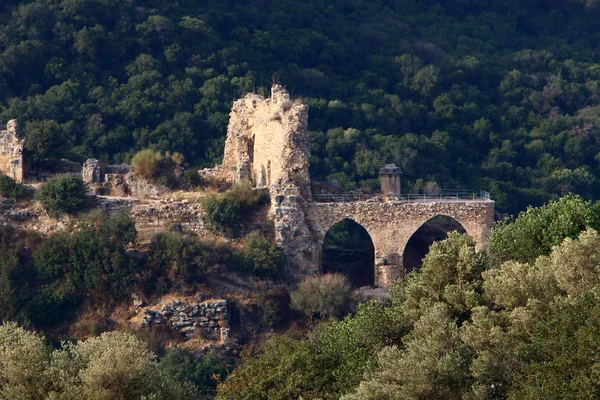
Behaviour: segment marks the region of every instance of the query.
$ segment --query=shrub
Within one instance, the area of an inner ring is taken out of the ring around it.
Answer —
[[[264,191],[253,189],[250,182],[246,180],[242,180],[242,181],[235,183],[224,196],[225,197],[239,205],[243,213],[250,212],[263,204],[266,200],[266,196]]]
[[[171,281],[193,281],[219,264],[227,262],[231,254],[231,249],[227,246],[221,245],[215,242],[203,241],[176,233],[171,232],[167,233],[159,233],[152,239],[148,260],[151,265],[160,273],[165,272]]]
[[[159,366],[166,376],[178,382],[188,382],[194,384],[200,393],[204,395],[215,395],[217,385],[227,374],[227,369],[229,366],[229,360],[219,354],[214,350],[209,351],[201,357],[191,354],[180,348],[175,347],[167,349],[165,354],[160,360]]]
[[[282,252],[271,242],[257,231],[250,233],[245,239],[243,255],[249,262],[252,269],[252,273],[262,278],[277,278],[283,276],[284,258]]]
[[[189,184],[193,187],[198,187],[202,185],[202,179],[199,174],[197,169],[189,169],[184,172],[184,175]]]
[[[131,161],[132,167],[134,172],[139,175],[145,178],[150,180],[156,178],[160,170],[162,162],[162,157],[160,153],[150,149],[145,149],[140,151],[134,155]]]
[[[62,213],[73,213],[79,210],[83,207],[85,201],[87,188],[85,184],[81,178],[68,175],[59,175],[42,184],[36,193],[35,198],[41,202],[43,206],[51,215],[55,216]]]
[[[205,220],[209,227],[213,232],[223,234],[227,236],[238,236],[241,232],[243,217],[247,216],[254,210],[264,204],[267,198],[264,192],[252,189],[250,182],[246,181],[242,181],[233,185],[224,195],[211,195],[204,198],[202,204],[206,214]]]
[[[126,256],[124,245],[135,241],[136,233],[131,219],[127,215],[123,214],[114,219],[100,220],[92,217],[81,221],[77,230],[60,232],[49,237],[33,253],[34,275],[29,282],[20,282],[19,292],[31,290],[31,294],[26,297],[24,307],[33,323],[38,327],[52,325],[72,315],[83,298],[93,296],[99,301],[109,298],[118,298],[126,293],[127,288],[135,281],[139,265]]]
[[[205,221],[209,227],[213,232],[223,234],[227,236],[239,236],[241,229],[241,214],[239,204],[235,202],[227,197],[215,195],[208,195],[202,201],[202,205],[206,214],[205,217]]]
[[[17,182],[13,179],[8,176],[0,174],[0,196],[10,199],[14,201],[18,201],[27,197],[27,190],[24,185]]]
[[[308,277],[301,282],[297,290],[291,293],[291,307],[302,312],[309,318],[339,318],[349,312],[353,303],[351,284],[346,276],[336,273],[331,273],[323,275]]]
[[[260,295],[256,299],[256,308],[257,318],[260,325],[265,328],[274,328],[282,325],[290,317],[289,302],[289,294],[285,291],[276,291],[272,290]]]

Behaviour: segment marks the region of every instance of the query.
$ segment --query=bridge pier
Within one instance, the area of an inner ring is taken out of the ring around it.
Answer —
[[[402,261],[398,253],[391,253],[376,251],[375,254],[375,286],[385,288],[390,287],[397,280],[403,278],[403,272]]]

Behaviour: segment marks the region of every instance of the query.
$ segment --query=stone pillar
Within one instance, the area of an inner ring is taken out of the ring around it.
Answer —
[[[381,185],[381,194],[386,195],[400,197],[401,193],[401,185],[400,176],[402,173],[401,169],[394,164],[387,164],[380,169],[379,173]]]
[[[375,256],[375,287],[386,288],[391,287],[396,280],[403,278],[402,269],[402,264],[398,253],[391,253],[376,251]]]

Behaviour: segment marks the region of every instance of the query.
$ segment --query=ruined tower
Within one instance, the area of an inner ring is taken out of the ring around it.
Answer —
[[[23,182],[24,176],[23,140],[19,135],[18,128],[18,124],[16,120],[10,120],[4,130],[0,129],[0,173],[7,175],[19,182]]]

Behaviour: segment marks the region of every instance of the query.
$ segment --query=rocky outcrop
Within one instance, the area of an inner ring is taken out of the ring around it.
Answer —
[[[199,296],[193,301],[189,301],[175,300],[167,304],[163,304],[158,310],[152,309],[143,310],[145,315],[139,327],[143,328],[154,325],[166,326],[175,331],[187,339],[199,337],[211,340],[217,340],[227,344],[230,338],[229,313],[226,300],[220,299],[205,300],[203,296]]]

